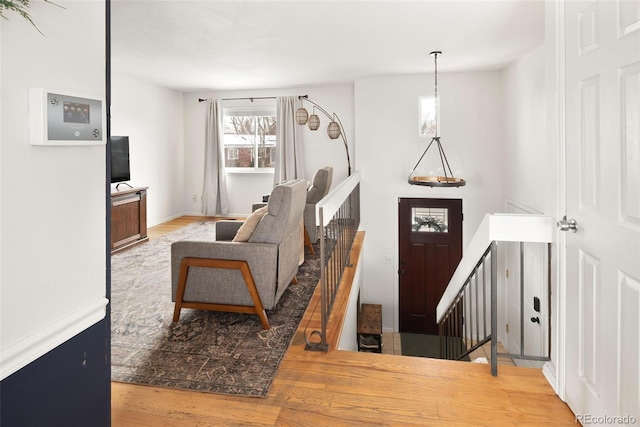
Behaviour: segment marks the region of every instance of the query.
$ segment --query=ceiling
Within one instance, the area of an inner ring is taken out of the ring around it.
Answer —
[[[218,0],[111,0],[111,54],[113,71],[166,87],[186,91],[278,88],[352,82],[362,77],[433,72],[433,60],[429,51],[440,50],[444,53],[438,59],[438,70],[443,72],[500,69],[544,42],[544,0],[401,1],[373,1],[305,0],[293,1],[247,0],[224,1]]]

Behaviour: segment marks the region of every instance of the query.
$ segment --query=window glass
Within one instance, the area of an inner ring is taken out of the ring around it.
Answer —
[[[419,135],[425,137],[436,137],[436,104],[435,97],[419,97],[419,110],[420,114],[419,121]]]
[[[225,165],[228,168],[257,169],[274,168],[276,140],[276,111],[275,106],[256,106],[254,107],[228,107],[223,109],[223,136],[225,151]]]
[[[413,207],[411,211],[412,219],[412,231],[418,232],[439,233],[448,233],[448,208],[421,208]]]

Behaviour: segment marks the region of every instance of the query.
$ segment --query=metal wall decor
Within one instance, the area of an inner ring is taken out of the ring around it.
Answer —
[[[429,54],[434,57],[435,75],[435,135],[410,173],[408,179],[408,183],[412,185],[419,185],[433,187],[460,187],[466,184],[465,180],[460,177],[454,176],[443,148],[441,142],[438,130],[438,92],[437,57],[443,53],[440,51],[434,51]],[[429,175],[423,176],[413,175],[416,169],[434,143],[437,145],[441,166],[442,175],[430,173]]]

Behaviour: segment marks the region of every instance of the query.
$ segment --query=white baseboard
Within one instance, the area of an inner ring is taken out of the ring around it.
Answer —
[[[178,213],[180,214],[172,215],[172,216],[161,219],[152,223],[148,223],[148,228],[163,224],[170,221],[181,217],[187,215],[194,215],[192,214]],[[200,217],[201,214],[196,215]]]
[[[546,362],[543,366],[542,372],[545,377],[555,392],[559,395],[557,385],[557,381],[555,369],[552,363],[550,362]]]
[[[246,217],[250,215],[250,213],[245,212],[243,213],[230,213],[222,215],[216,215],[216,217],[220,217],[222,218],[227,217],[231,218]],[[198,216],[204,218],[208,216],[202,214],[201,212],[185,212],[181,214],[176,216],[175,218],[182,216]]]
[[[103,319],[106,314],[106,307],[108,299],[101,297],[92,302],[25,338],[0,351],[0,381],[21,369],[37,359]]]

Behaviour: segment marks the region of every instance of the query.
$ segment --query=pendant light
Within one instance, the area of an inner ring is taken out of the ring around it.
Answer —
[[[435,135],[432,139],[409,175],[408,179],[408,183],[412,185],[419,185],[431,187],[460,187],[466,184],[465,180],[460,177],[454,176],[443,148],[441,142],[438,129],[438,96],[437,61],[438,55],[442,55],[442,51],[434,51],[429,54],[434,57],[435,79]],[[413,175],[416,169],[431,147],[434,143],[438,150],[441,166],[436,173],[431,172],[425,176]]]

